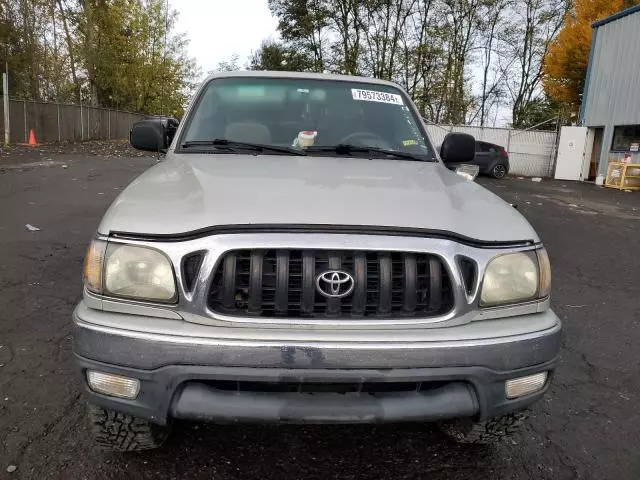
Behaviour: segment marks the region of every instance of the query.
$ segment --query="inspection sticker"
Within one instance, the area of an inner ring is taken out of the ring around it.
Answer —
[[[366,101],[386,103],[400,105],[404,104],[401,95],[384,92],[360,89],[351,89],[353,99],[360,101]]]

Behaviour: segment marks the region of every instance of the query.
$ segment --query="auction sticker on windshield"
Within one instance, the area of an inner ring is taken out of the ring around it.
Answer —
[[[353,99],[360,101],[368,101],[386,103],[394,104],[399,105],[403,105],[403,101],[401,95],[384,92],[370,90],[358,89],[351,89]]]

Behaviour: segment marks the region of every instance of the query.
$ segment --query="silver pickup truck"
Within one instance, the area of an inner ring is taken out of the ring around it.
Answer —
[[[174,418],[216,423],[237,422],[322,423],[438,422],[446,433],[463,442],[484,442],[509,433],[521,421],[522,411],[545,393],[554,370],[561,343],[561,323],[550,309],[550,264],[539,237],[518,211],[472,181],[447,169],[444,164],[469,162],[474,156],[474,138],[450,133],[436,153],[411,99],[394,83],[367,78],[297,73],[244,72],[213,75],[202,84],[175,135],[167,135],[162,122],[147,121],[134,125],[130,140],[136,148],[165,152],[167,157],[131,183],[108,209],[89,248],[84,269],[84,296],[74,313],[74,351],[82,373],[92,429],[100,446],[123,451],[155,448],[164,441]]]

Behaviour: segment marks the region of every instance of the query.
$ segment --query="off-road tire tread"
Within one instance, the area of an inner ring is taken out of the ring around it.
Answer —
[[[170,428],[156,425],[140,418],[88,404],[88,416],[92,433],[96,444],[101,448],[105,450],[121,452],[130,452],[154,449],[160,447],[169,435]]]
[[[466,444],[476,444],[483,445],[496,443],[501,440],[514,434],[519,431],[528,415],[522,412],[506,415],[481,422],[476,422],[471,419],[467,418],[458,419],[441,423],[440,428],[446,436],[459,443]]]

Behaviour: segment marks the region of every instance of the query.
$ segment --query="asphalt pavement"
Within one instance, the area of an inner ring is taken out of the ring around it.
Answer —
[[[553,307],[566,326],[561,362],[548,395],[532,409],[530,422],[520,434],[494,447],[462,446],[449,442],[430,425],[343,426],[220,426],[179,423],[164,449],[138,454],[109,454],[93,448],[85,422],[85,409],[72,356],[71,313],[81,294],[81,270],[84,252],[104,211],[125,185],[156,161],[153,157],[134,157],[127,148],[65,149],[0,153],[0,479],[221,479],[469,479],[640,479],[640,287],[640,194],[612,191],[588,185],[553,181],[533,182],[529,179],[479,180],[488,188],[510,202],[534,225],[549,250],[553,266]],[[491,212],[486,212],[486,222],[492,222]]]

